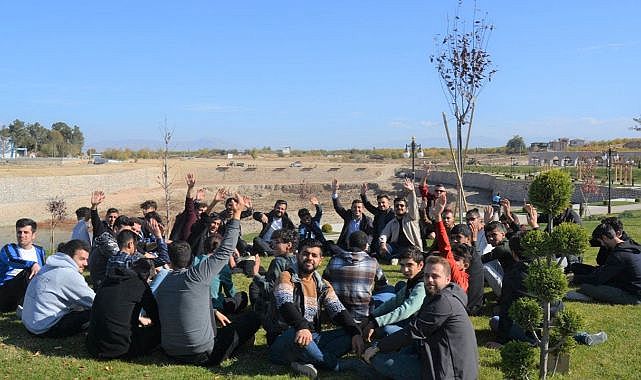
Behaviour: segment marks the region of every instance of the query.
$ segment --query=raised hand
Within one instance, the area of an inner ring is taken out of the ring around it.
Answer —
[[[361,186],[361,189],[360,194],[362,195],[366,195],[366,193],[368,190],[368,185],[367,183],[363,183]]]
[[[320,203],[319,202],[317,198],[318,197],[313,196],[311,197],[310,198],[310,203],[315,206],[316,206]]]
[[[155,237],[160,238],[162,237],[162,230],[160,225],[157,221],[156,219],[150,219],[148,222],[149,227],[151,231]]]
[[[332,191],[335,195],[338,192],[339,188],[338,180],[335,177],[332,181]]]
[[[434,206],[432,209],[433,214],[433,218],[437,221],[441,221],[442,219],[442,214],[444,211],[446,207],[447,201],[446,192],[440,192],[438,196],[434,202]]]
[[[214,195],[213,201],[214,200],[216,202],[220,202],[225,201],[226,198],[228,193],[227,192],[225,188],[219,188]]]
[[[188,187],[188,188],[192,188],[195,186],[196,182],[196,178],[194,174],[192,173],[187,173],[185,180]]]
[[[403,184],[403,188],[408,191],[411,192],[415,191],[414,190],[414,185],[413,180],[409,178],[405,178]]]
[[[492,205],[488,205],[484,207],[484,224],[486,224],[490,223],[493,219],[494,211],[494,207],[493,209]]]
[[[91,207],[92,209],[96,209],[98,205],[104,201],[105,197],[105,195],[103,191],[93,191],[91,197]]]

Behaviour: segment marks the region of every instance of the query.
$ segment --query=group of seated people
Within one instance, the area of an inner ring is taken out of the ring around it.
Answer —
[[[474,379],[478,377],[478,351],[475,334],[469,316],[483,313],[485,282],[497,295],[499,312],[490,323],[499,343],[514,339],[527,340],[527,334],[510,320],[508,308],[526,293],[523,282],[529,264],[521,255],[520,240],[525,230],[538,228],[538,210],[526,204],[527,225],[521,225],[506,198],[480,212],[477,208],[466,212],[466,223],[455,224],[452,210],[447,209],[446,189],[438,184],[430,191],[425,178],[418,188],[410,178],[402,181],[402,194],[392,199],[386,194],[378,194],[376,207],[368,201],[366,183],[348,210],[341,204],[338,181],[332,181],[332,204],[344,223],[336,243],[325,238],[321,226],[322,207],[316,197],[310,199],[314,215],[307,209],[298,210],[298,228],[287,214],[287,202],[279,199],[269,213],[254,212],[250,198],[218,190],[209,204],[204,201],[205,191],[196,189],[196,176],[188,173],[184,211],[178,215],[172,231],[166,231],[154,200],[140,204],[144,217],[127,217],[110,207],[103,222],[97,213],[106,196],[99,190],[91,194],[91,207],[77,209],[78,222],[69,241],[60,245],[56,253],[45,259],[45,250],[34,244],[38,224],[29,218],[16,221],[16,243],[6,244],[0,252],[0,312],[16,311],[28,331],[36,336],[57,338],[87,331],[86,348],[93,357],[104,359],[131,358],[150,353],[158,347],[174,362],[215,366],[253,343],[254,335],[261,326],[266,333],[270,362],[290,366],[298,373],[315,379],[319,369],[334,371],[351,370],[398,379],[424,377]],[[626,235],[618,218],[607,218],[594,230],[592,243],[601,247],[596,268],[574,261],[567,268],[585,297],[615,303],[641,304],[641,248]],[[241,238],[240,219],[251,217],[263,225],[258,236],[250,244]],[[381,268],[379,262],[398,264],[405,281],[391,286]],[[247,291],[237,291],[231,278],[238,271],[253,278]],[[598,343],[599,335],[583,335],[584,343]],[[261,266],[261,256],[273,256],[267,270]],[[325,256],[331,257],[322,274],[317,270]],[[350,350],[363,360],[343,358]],[[322,331],[329,322],[338,328]],[[82,274],[88,268],[90,286]],[[218,203],[224,203],[224,210],[214,211]]]

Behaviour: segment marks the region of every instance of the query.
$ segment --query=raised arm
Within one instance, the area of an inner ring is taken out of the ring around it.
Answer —
[[[368,190],[368,186],[367,183],[363,183],[361,187],[361,191],[360,193],[361,199],[367,211],[374,215],[376,215],[378,211],[378,208],[369,201],[366,194]]]
[[[407,200],[408,214],[412,220],[418,221],[419,217],[418,203],[416,198],[415,187],[413,181],[408,178],[404,179],[403,187],[407,194]]]
[[[98,236],[105,232],[105,228],[101,220],[97,209],[98,205],[104,201],[105,197],[104,192],[100,191],[93,191],[91,195],[91,220],[94,240]]]
[[[453,255],[448,235],[442,219],[442,213],[444,212],[447,201],[446,198],[446,193],[442,192],[438,196],[435,202],[434,209],[434,217],[436,224],[436,235],[439,251],[439,255],[446,258],[451,267],[451,272],[452,282],[459,284],[467,293],[467,288],[468,282],[465,275],[465,271],[459,268]]]

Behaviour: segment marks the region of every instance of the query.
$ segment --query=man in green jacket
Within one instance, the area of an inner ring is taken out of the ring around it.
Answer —
[[[383,336],[387,336],[401,329],[406,326],[411,316],[420,309],[425,297],[425,288],[423,278],[424,257],[421,251],[417,247],[412,247],[401,255],[399,263],[401,272],[407,280],[406,284],[398,290],[395,297],[386,301],[373,310],[369,317],[369,321],[364,330],[364,336],[369,340],[376,329],[378,329],[377,334]]]

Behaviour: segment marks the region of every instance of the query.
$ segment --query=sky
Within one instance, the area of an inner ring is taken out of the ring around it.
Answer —
[[[48,126],[60,120],[80,127],[86,137],[86,147],[156,148],[161,145],[163,125],[174,131],[173,149],[279,147],[290,146],[294,149],[404,147],[413,135],[423,147],[447,147],[441,114],[450,110],[430,55],[437,51],[435,41],[447,31],[447,20],[456,14],[457,0],[389,1],[144,1],[23,1],[2,2],[0,13],[4,16],[0,26],[0,125],[7,125],[16,119]],[[630,128],[641,114],[640,88],[641,34],[638,21],[641,5],[639,0],[498,1],[480,0],[476,3],[494,26],[487,48],[498,71],[478,96],[470,147],[503,146],[513,135],[521,135],[527,144],[562,137],[596,140],[641,136]],[[472,2],[466,1],[461,15],[470,20]]]

